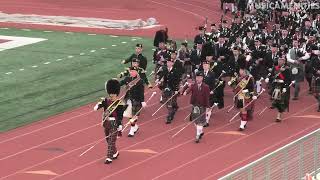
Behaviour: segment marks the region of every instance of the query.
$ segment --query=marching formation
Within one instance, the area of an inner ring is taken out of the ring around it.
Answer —
[[[147,101],[144,96],[145,86],[151,89],[158,88],[161,92],[158,102],[163,104],[151,115],[154,116],[161,109],[165,107],[168,111],[165,123],[169,124],[176,119],[175,115],[179,108],[177,99],[190,93],[191,111],[189,115],[190,122],[181,131],[190,124],[195,124],[196,130],[195,142],[199,143],[204,134],[204,128],[209,126],[213,108],[216,107],[220,109],[225,108],[224,101],[224,89],[229,85],[233,90],[233,106],[227,110],[237,109],[238,113],[228,122],[233,121],[236,117],[240,117],[239,131],[244,131],[249,123],[254,117],[254,107],[256,102],[261,100],[260,95],[266,92],[270,95],[270,108],[278,112],[274,120],[281,123],[283,113],[289,110],[290,100],[299,100],[300,90],[300,83],[306,79],[309,86],[309,94],[313,94],[319,104],[318,111],[320,113],[320,55],[319,50],[320,40],[319,35],[320,31],[320,14],[316,15],[302,9],[275,11],[276,16],[272,13],[264,14],[265,18],[256,19],[262,15],[254,8],[249,8],[236,14],[231,23],[221,18],[220,27],[217,23],[209,26],[207,20],[203,26],[197,28],[199,32],[191,45],[186,41],[182,42],[179,48],[176,41],[169,39],[167,28],[156,32],[154,42],[155,49],[153,57],[154,71],[148,76],[146,70],[148,63],[147,59],[143,54],[143,44],[137,44],[135,52],[128,58],[122,61],[123,64],[130,64],[127,70],[119,74],[117,79],[108,80],[105,87],[109,96],[100,102],[93,108],[97,110],[103,108],[103,125],[108,147],[106,163],[108,164],[118,157],[119,153],[116,148],[116,140],[129,125],[130,129],[127,137],[134,137],[139,129],[138,123],[140,111],[146,107],[148,102],[156,94],[155,91]],[[121,86],[125,86],[123,96],[119,96]],[[123,117],[128,118],[128,123],[122,124]],[[153,75],[153,86],[148,80]],[[293,98],[290,92],[291,86],[293,90]]]

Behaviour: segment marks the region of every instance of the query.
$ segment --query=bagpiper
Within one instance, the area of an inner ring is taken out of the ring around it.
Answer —
[[[167,66],[163,66],[161,71],[160,72],[157,77],[156,83],[159,84],[159,88],[162,92],[162,102],[169,100],[166,102],[166,106],[168,110],[168,114],[166,120],[166,124],[170,124],[174,118],[175,113],[178,109],[177,98],[179,87],[180,80],[179,75],[180,75],[178,69],[174,68],[174,59],[168,59],[167,64]]]
[[[147,66],[147,59],[142,53],[143,49],[143,45],[141,44],[136,44],[136,46],[135,53],[134,53],[128,58],[122,61],[122,64],[132,63],[135,58],[139,60],[139,67],[145,70],[146,70]],[[133,66],[132,64],[130,65]]]
[[[152,86],[148,79],[147,74],[146,76],[146,71],[138,65],[140,65],[140,60],[136,58],[133,58],[132,60],[132,64],[131,68],[132,67],[138,72],[139,76],[144,82],[144,84],[148,85],[149,88],[152,88]],[[130,68],[127,68],[126,70],[122,72],[117,75],[118,78],[122,78],[128,76],[129,76],[130,72]]]
[[[207,85],[209,86],[210,94],[209,104],[211,108],[216,102],[215,103],[214,93],[216,93],[216,89],[220,86],[222,85],[223,81],[219,81],[219,80],[215,75],[215,73],[210,70],[210,62],[208,61],[203,61],[202,65],[203,67],[203,82]],[[206,112],[206,122],[204,126],[204,127],[208,127],[209,125],[209,121],[211,117],[211,109],[207,109]]]
[[[247,122],[248,120],[252,120],[253,117],[254,105],[253,101],[257,99],[256,92],[255,94],[254,80],[252,76],[249,72],[250,71],[246,70],[244,64],[239,65],[239,72],[238,72],[236,77],[232,78],[232,80],[228,82],[228,85],[230,85],[233,87],[235,95],[234,97],[234,101],[235,105],[234,106],[240,110],[240,118],[241,118],[239,130],[242,131],[246,128]]]
[[[203,82],[203,72],[199,71],[196,74],[196,83],[190,86],[183,94],[186,95],[191,92],[192,93],[191,97],[190,102],[192,105],[191,120],[195,122],[196,128],[196,138],[194,142],[199,143],[204,134],[203,130],[203,126],[206,124],[206,120],[205,115],[208,107],[209,109],[210,107],[209,101],[210,91],[209,86],[204,83]]]
[[[102,124],[104,128],[104,132],[106,137],[107,146],[108,144],[107,156],[105,160],[105,164],[110,164],[115,158],[116,160],[119,155],[119,151],[118,153],[116,145],[117,136],[118,132],[121,132],[122,128],[122,123],[124,108],[124,104],[123,104],[121,99],[117,98],[120,92],[120,85],[119,81],[115,79],[112,79],[106,82],[106,89],[107,93],[109,96],[105,98],[100,102],[95,105],[94,110],[96,111],[101,108],[105,109],[104,110],[103,115]]]
[[[134,67],[130,67],[129,69],[129,73],[130,75],[124,78],[120,83],[121,86],[126,85],[128,90],[126,93],[125,98],[124,98],[127,105],[127,107],[124,113],[124,117],[126,117],[130,118],[130,122],[131,126],[128,136],[129,137],[133,137],[138,130],[139,128],[137,124],[138,119],[139,115],[139,112],[141,108],[146,106],[146,104],[144,101],[144,82],[139,75],[136,68]]]
[[[274,66],[274,67],[271,72],[270,78],[266,78],[266,83],[270,83],[271,89],[270,93],[272,102],[272,104],[271,108],[275,108],[279,111],[276,118],[276,122],[281,122],[282,118],[282,113],[287,109],[288,111],[290,95],[291,75],[289,67],[285,64],[285,58],[281,57],[278,60],[278,65]]]

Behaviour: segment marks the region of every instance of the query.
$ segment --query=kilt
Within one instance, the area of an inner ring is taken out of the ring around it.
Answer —
[[[276,108],[281,113],[285,111],[288,107],[289,103],[289,97],[290,91],[284,92],[286,93],[282,92],[282,86],[277,86],[275,87],[274,87],[272,91],[274,93],[272,93],[273,95],[278,92],[280,92],[280,95],[279,93],[278,98],[274,98],[276,97],[272,96],[272,107]]]
[[[171,100],[167,102],[166,106],[169,111],[169,113],[172,109],[177,107],[177,96],[176,94],[173,98],[172,96],[174,95],[174,91],[170,90],[171,91],[164,91],[163,94],[163,99],[168,100],[170,97],[171,99]]]
[[[202,126],[206,124],[206,109],[205,107],[201,107],[193,105],[192,108],[191,116],[191,120],[197,125],[202,125]]]
[[[104,131],[106,138],[107,136],[106,141],[108,146],[107,153],[107,158],[112,158],[115,153],[117,152],[116,144],[117,136],[117,124],[115,120],[106,120],[104,124]]]
[[[245,107],[246,105],[252,101],[252,98],[249,98],[241,95],[241,92],[235,100],[235,107],[239,109],[241,109]],[[244,110],[252,110],[254,106],[254,102],[253,102]]]
[[[140,101],[132,100],[132,115],[134,116],[135,115],[139,116],[140,113],[136,114],[142,107],[142,105]]]

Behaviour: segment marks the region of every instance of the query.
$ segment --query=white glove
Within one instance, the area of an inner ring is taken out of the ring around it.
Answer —
[[[285,93],[287,90],[286,88],[283,88],[282,91],[283,92]]]
[[[253,96],[252,99],[255,100],[257,99],[257,96]]]
[[[215,93],[212,91],[210,91],[211,96],[213,94]]]
[[[231,81],[228,81],[227,85],[228,83],[229,87],[231,85]]]
[[[244,89],[246,90],[242,90],[242,93],[248,93],[249,92],[248,89]]]
[[[100,102],[96,104],[94,108],[94,111],[97,111],[99,107],[99,105],[103,104]]]
[[[117,131],[122,131],[123,128],[122,125],[119,125],[117,129]]]
[[[269,78],[266,78],[265,81],[267,84],[269,82]]]
[[[184,92],[183,95],[186,96],[187,94],[187,92]]]
[[[142,107],[146,107],[147,106],[146,102],[142,102],[141,101]]]

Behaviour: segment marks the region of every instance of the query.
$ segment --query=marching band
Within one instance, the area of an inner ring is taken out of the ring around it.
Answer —
[[[191,106],[190,121],[195,124],[196,130],[195,142],[199,143],[204,134],[204,127],[208,127],[212,116],[212,110],[215,106],[220,109],[224,108],[224,88],[233,88],[233,105],[229,111],[234,108],[238,110],[240,121],[239,131],[244,131],[249,123],[254,117],[254,107],[257,101],[263,101],[258,97],[266,91],[270,96],[270,108],[277,111],[275,122],[282,122],[282,116],[285,111],[289,111],[290,96],[290,88],[294,88],[294,94],[292,100],[298,100],[300,89],[300,84],[306,77],[309,87],[309,93],[313,94],[319,104],[317,112],[320,112],[320,52],[319,48],[320,42],[319,30],[320,24],[320,14],[312,21],[309,16],[299,20],[295,17],[304,13],[302,12],[282,13],[278,11],[275,15],[264,13],[254,16],[241,11],[242,17],[235,16],[230,27],[227,20],[221,20],[220,28],[216,22],[211,25],[207,33],[207,25],[198,27],[199,33],[195,36],[193,46],[189,50],[187,41],[181,42],[181,46],[178,50],[175,42],[168,38],[168,29],[157,31],[154,42],[155,49],[152,61],[155,65],[154,76],[154,86],[149,82],[146,74],[147,58],[142,55],[142,44],[137,44],[135,53],[121,63],[125,64],[131,63],[130,67],[125,71],[119,74],[117,78],[125,78],[120,81],[113,79],[107,82],[106,89],[109,96],[95,106],[95,111],[104,107],[103,125],[108,145],[108,150],[106,162],[108,164],[119,155],[115,145],[117,137],[122,131],[122,121],[123,117],[129,118],[128,124],[131,126],[128,137],[134,137],[139,128],[137,122],[141,109],[147,106],[144,95],[145,84],[150,88],[159,88],[161,95],[160,101],[162,105],[155,111],[153,116],[163,107],[167,107],[167,115],[165,123],[169,124],[175,119],[175,115],[179,108],[177,100],[183,95],[191,93],[190,102]],[[119,99],[120,88],[125,85],[125,94]],[[276,22],[272,28],[268,26],[268,21],[272,19]],[[228,121],[233,121],[234,117]]]

